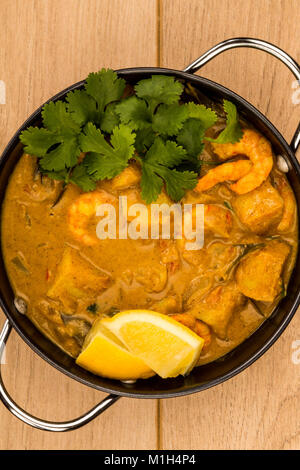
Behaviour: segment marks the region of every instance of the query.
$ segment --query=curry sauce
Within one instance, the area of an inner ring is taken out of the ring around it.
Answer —
[[[27,307],[26,314],[39,329],[58,346],[74,358],[80,353],[83,342],[94,321],[101,316],[110,316],[121,310],[144,308],[170,315],[195,330],[196,321],[207,340],[200,357],[199,365],[213,361],[230,351],[252,334],[271,313],[284,295],[294,265],[297,252],[297,226],[296,203],[286,178],[274,165],[268,179],[256,189],[244,195],[238,195],[231,190],[227,182],[222,182],[203,192],[187,191],[181,204],[204,204],[204,247],[199,250],[186,250],[186,240],[151,240],[133,239],[100,240],[96,238],[97,215],[86,216],[85,208],[81,214],[82,195],[89,194],[92,201],[95,192],[115,198],[125,194],[132,202],[141,202],[139,183],[139,167],[134,162],[118,177],[98,183],[97,189],[94,193],[84,193],[77,186],[70,184],[64,189],[62,183],[43,176],[38,172],[35,158],[24,153],[10,177],[2,210],[2,244],[6,268],[15,295],[25,300]],[[282,221],[286,202],[288,193],[292,222],[284,225]],[[85,217],[84,227],[75,225],[80,214]],[[162,193],[161,202],[173,204],[167,195]],[[204,161],[212,159],[210,150],[204,150]],[[207,173],[211,167],[203,164],[202,174]],[[193,319],[190,326],[183,314]]]

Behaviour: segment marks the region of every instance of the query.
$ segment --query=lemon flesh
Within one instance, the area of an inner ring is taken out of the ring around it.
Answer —
[[[83,346],[83,350],[77,358],[76,363],[82,367],[97,375],[109,378],[121,380],[135,380],[139,378],[147,378],[155,374],[140,358],[135,356],[127,350],[117,337],[104,326],[98,319],[94,324],[86,338]]]
[[[196,364],[200,355],[204,342],[204,340],[182,324],[165,315],[155,312],[147,310],[132,310],[119,313],[113,317],[108,319],[102,319],[101,324],[111,331],[127,348],[131,353],[138,357],[160,376],[164,378],[187,374]]]

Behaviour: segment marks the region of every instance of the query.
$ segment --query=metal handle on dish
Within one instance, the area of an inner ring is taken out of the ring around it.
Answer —
[[[264,51],[274,56],[286,65],[295,76],[300,87],[300,67],[292,57],[280,48],[268,42],[253,38],[246,38],[240,37],[236,38],[228,39],[219,43],[207,51],[184,69],[184,72],[193,73],[197,72],[202,67],[218,55],[228,50],[241,47],[245,47],[252,48]],[[300,144],[300,122],[294,135],[290,145],[295,154]]]
[[[10,412],[25,423],[35,428],[46,431],[59,432],[64,432],[74,430],[81,427],[89,422],[105,411],[109,407],[115,403],[121,396],[116,395],[109,395],[96,406],[83,415],[73,420],[59,423],[42,420],[31,415],[17,405],[7,392],[3,382],[1,370],[1,361],[3,357],[5,347],[12,329],[10,322],[7,319],[0,334],[0,399]]]

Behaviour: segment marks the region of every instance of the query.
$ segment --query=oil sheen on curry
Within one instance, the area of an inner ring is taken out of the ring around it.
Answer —
[[[26,314],[41,332],[72,357],[77,358],[93,325],[101,319],[111,320],[122,311],[135,311],[158,312],[182,325],[203,339],[202,349],[195,365],[199,366],[213,361],[229,352],[253,333],[272,312],[285,294],[297,252],[297,215],[295,199],[287,178],[279,169],[270,144],[267,139],[255,130],[243,124],[243,137],[236,143],[212,143],[207,141],[201,155],[202,163],[197,184],[192,190],[187,190],[179,204],[204,204],[204,247],[198,250],[187,250],[185,239],[161,239],[112,239],[100,240],[96,235],[96,228],[99,218],[96,214],[96,207],[100,204],[111,203],[116,206],[119,196],[127,196],[128,204],[141,203],[141,169],[138,159],[132,158],[126,168],[115,177],[97,182],[96,190],[85,192],[72,182],[63,188],[63,183],[40,174],[37,168],[37,158],[23,153],[10,178],[2,211],[2,243],[7,272],[17,300],[26,302]],[[174,204],[163,186],[156,203]],[[208,133],[215,136],[220,130],[216,126]]]

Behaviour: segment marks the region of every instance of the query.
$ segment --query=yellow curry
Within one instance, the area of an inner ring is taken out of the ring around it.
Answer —
[[[122,380],[148,377],[156,373],[162,377],[185,375],[196,365],[201,366],[222,357],[246,339],[268,318],[285,295],[297,254],[298,228],[296,200],[285,174],[279,169],[270,142],[245,122],[240,122],[235,105],[224,99],[223,112],[215,102],[208,109],[202,102],[207,100],[188,84],[166,75],[155,75],[131,86],[109,68],[89,75],[83,88],[67,93],[65,100],[50,102],[44,106],[41,114],[44,127],[30,127],[21,133],[24,152],[10,177],[2,209],[1,238],[6,269],[15,295],[15,306],[19,312],[27,315],[40,331],[82,366],[95,373]],[[165,212],[152,212],[153,204],[169,209],[170,234],[165,233]],[[202,243],[195,245],[188,232],[197,238],[199,214],[202,218]],[[176,230],[178,215],[184,230],[179,234]],[[133,210],[142,205],[144,209],[136,219]],[[174,202],[180,210],[175,213]],[[133,226],[133,235],[127,236]],[[155,222],[157,231],[152,231]]]
[[[111,201],[125,194],[131,203],[140,202],[140,173],[137,163],[131,163],[118,177],[98,183],[95,192],[83,193],[77,186],[70,184],[61,194],[62,184],[36,172],[36,159],[26,154],[21,157],[10,179],[2,211],[2,242],[7,272],[16,296],[26,302],[28,316],[43,333],[67,353],[76,358],[80,352],[86,335],[97,318],[109,317],[122,310],[143,308],[171,316],[201,336],[205,341],[198,365],[210,362],[229,352],[254,332],[271,313],[284,294],[294,265],[297,249],[297,221],[295,198],[285,176],[274,164],[268,177],[254,189],[243,194],[233,191],[227,181],[238,179],[219,173],[229,162],[212,169],[208,163],[225,150],[224,146],[207,144],[203,157],[207,164],[202,166],[202,177],[194,191],[187,191],[181,203],[204,204],[204,247],[199,250],[186,250],[186,240],[130,240],[99,240],[96,236],[97,217],[94,210],[96,203]],[[173,203],[163,190],[157,202]],[[238,161],[248,164],[248,160],[242,159]],[[244,153],[241,147],[236,154]]]

